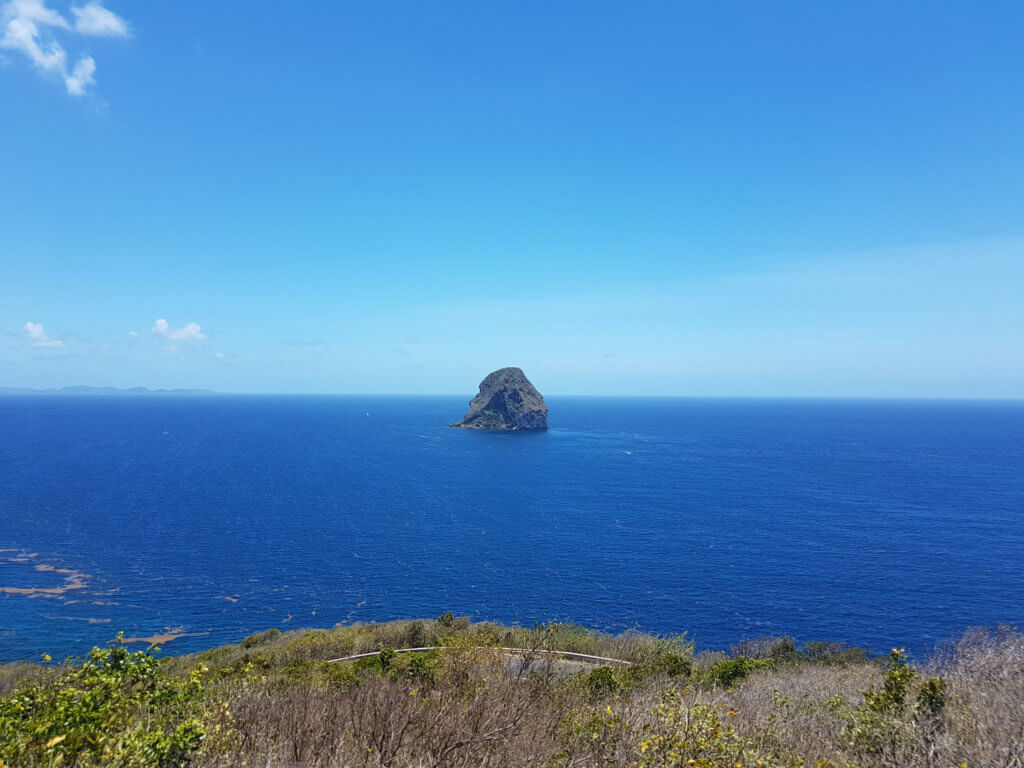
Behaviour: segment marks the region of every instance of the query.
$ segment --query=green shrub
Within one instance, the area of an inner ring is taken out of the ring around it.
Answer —
[[[679,653],[667,652],[646,663],[635,663],[616,672],[616,678],[623,689],[630,689],[651,679],[664,678],[689,678],[692,674],[692,659]]]
[[[340,685],[344,687],[353,687],[359,683],[359,679],[353,671],[352,667],[346,664],[325,662],[311,662],[304,660],[298,660],[288,665],[282,670],[285,678],[289,683],[306,687],[320,685]]]
[[[592,700],[600,700],[617,692],[622,687],[611,667],[600,667],[590,672],[586,677],[586,685],[589,695]]]
[[[749,659],[742,656],[726,660],[713,665],[703,673],[702,681],[709,685],[726,688],[743,679],[753,670],[773,667],[772,659]]]
[[[863,703],[847,715],[844,735],[855,752],[862,756],[884,763],[899,763],[905,755],[910,727],[903,716],[907,707],[906,698],[916,670],[907,663],[905,650],[893,648],[886,663],[881,689],[872,688],[865,691]]]
[[[677,653],[670,652],[663,655],[656,660],[653,665],[654,670],[663,673],[671,678],[688,677],[692,672],[692,659]]]
[[[274,628],[253,634],[247,637],[242,641],[241,646],[246,649],[250,649],[257,646],[262,645],[281,635],[281,630]]]
[[[855,647],[849,647],[839,642],[822,642],[818,641],[805,643],[801,654],[803,659],[813,663],[843,665],[847,665],[863,663],[867,657],[867,650]]]
[[[946,704],[946,681],[940,678],[930,677],[920,685],[917,695],[917,702],[918,710],[927,716],[937,718],[942,712]]]
[[[359,685],[359,680],[349,665],[337,663],[328,663],[324,662],[316,666],[317,671],[328,681],[333,684],[342,686],[346,688],[351,688]]]
[[[418,653],[398,654],[391,660],[387,674],[391,677],[397,679],[404,679],[416,683],[418,687],[428,687],[436,681],[437,659],[435,651],[427,653]]]
[[[379,655],[374,655],[361,658],[354,661],[351,668],[355,674],[361,677],[370,674],[379,674],[383,672]]]
[[[720,719],[718,710],[713,706],[687,700],[689,689],[680,690],[669,689],[662,692],[658,702],[651,711],[655,721],[644,734],[639,745],[641,768],[667,768],[689,766],[699,766],[703,768],[716,768],[742,764],[745,745],[731,726]]]
[[[630,750],[630,728],[622,716],[614,713],[609,706],[604,711],[586,710],[569,712],[560,722],[554,734],[561,748],[543,764],[547,768],[565,768],[578,765],[602,765],[611,766],[621,764],[620,756]]]
[[[293,662],[284,667],[283,672],[287,677],[301,679],[309,676],[314,665],[311,661],[300,659]]]
[[[423,647],[428,644],[428,637],[423,622],[419,621],[414,621],[408,625],[405,631],[405,636],[402,646],[408,648]]]
[[[168,768],[187,764],[191,755],[199,749],[205,732],[199,718],[202,687],[198,670],[182,681],[167,678],[149,651],[131,652],[119,645],[110,648],[93,650],[88,660],[45,683],[34,683],[18,688],[0,701],[0,763],[23,768],[66,765],[115,766],[119,768]]]
[[[271,669],[272,665],[271,659],[264,654],[252,655],[245,653],[231,663],[216,670],[212,677],[220,679],[243,678],[264,674]]]

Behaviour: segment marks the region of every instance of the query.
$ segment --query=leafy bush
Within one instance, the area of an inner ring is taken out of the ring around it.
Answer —
[[[670,678],[688,677],[692,672],[692,659],[676,653],[666,653],[655,661],[651,666],[654,671],[661,672]]]
[[[659,700],[652,710],[655,719],[639,746],[641,768],[671,768],[677,766],[696,766],[700,768],[717,768],[742,764],[744,744],[737,736],[732,726],[722,722],[716,707],[694,702],[687,702],[684,697],[691,691],[669,689],[663,691]]]
[[[94,649],[85,664],[67,670],[49,682],[27,684],[0,700],[0,764],[27,768],[64,765],[117,766],[121,768],[167,768],[184,765],[199,748],[205,733],[199,717],[202,687],[198,670],[181,682],[162,674],[157,660],[147,651],[130,652],[120,645],[104,649]]]
[[[379,654],[358,659],[353,663],[351,668],[357,676],[362,677],[368,674],[381,674],[384,672]]]
[[[865,691],[863,704],[848,715],[848,722],[844,733],[855,752],[862,756],[887,761],[899,762],[906,750],[909,725],[902,717],[906,708],[906,697],[915,674],[914,668],[907,663],[905,650],[893,648],[886,663],[881,689],[872,688]]]
[[[928,717],[936,718],[941,714],[947,702],[946,696],[947,684],[942,678],[930,677],[922,683],[918,690],[917,696],[918,710]]]
[[[774,662],[770,659],[751,659],[741,656],[714,664],[705,671],[702,677],[702,681],[711,686],[728,687],[743,679],[753,670],[772,667]]]
[[[261,632],[253,634],[247,637],[242,641],[241,646],[246,649],[249,649],[266,643],[282,634],[280,629],[272,628]]]
[[[844,665],[863,663],[867,658],[867,650],[855,647],[849,647],[839,642],[824,642],[817,641],[805,643],[801,654],[803,659],[814,663]]]
[[[386,673],[390,668],[392,660],[395,658],[396,654],[395,650],[391,648],[384,648],[379,652],[377,657],[381,670]]]
[[[414,648],[428,645],[429,641],[423,622],[419,621],[414,621],[406,628],[405,635],[402,646]]]
[[[609,667],[599,667],[588,674],[586,678],[586,686],[592,700],[600,700],[620,690],[621,686],[613,670]]]
[[[562,768],[570,766],[587,765],[613,766],[622,764],[621,757],[632,752],[631,730],[623,717],[614,713],[609,706],[603,711],[587,710],[571,712],[562,719],[556,731],[556,738],[561,747],[545,764],[548,768]]]
[[[407,678],[423,687],[435,683],[437,666],[435,653],[417,653],[415,654],[407,654],[399,658],[406,663],[393,665],[393,673]]]

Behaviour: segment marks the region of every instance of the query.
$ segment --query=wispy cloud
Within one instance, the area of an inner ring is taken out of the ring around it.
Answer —
[[[44,331],[43,325],[29,321],[24,325],[25,333],[25,337],[29,344],[36,347],[50,347],[50,348],[63,346],[63,341],[58,339],[50,338]]]
[[[129,31],[127,23],[96,0],[92,0],[84,6],[71,8],[75,19],[74,28],[76,32],[85,35],[104,37],[128,37]]]
[[[82,55],[69,67],[67,51],[55,35],[58,31],[70,36],[115,37],[122,38],[131,35],[127,22],[106,8],[97,0],[92,0],[84,6],[76,6],[71,9],[75,18],[74,25],[58,12],[47,6],[45,0],[9,0],[0,7],[0,48],[22,52],[44,74],[62,80],[69,95],[82,96],[89,86],[95,84],[96,63],[92,56]]]
[[[96,67],[93,57],[84,57],[76,63],[70,75],[67,75],[65,79],[67,89],[69,94],[78,96],[84,94],[86,88],[90,85],[95,84],[95,80],[94,75]]]
[[[170,341],[179,342],[190,342],[202,341],[207,338],[202,332],[200,325],[194,322],[186,323],[183,327],[176,329],[172,328],[166,319],[161,318],[156,320],[154,325],[150,331]]]

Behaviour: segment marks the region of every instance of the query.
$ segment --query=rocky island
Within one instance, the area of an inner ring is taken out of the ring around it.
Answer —
[[[522,370],[516,367],[507,367],[492,372],[480,383],[478,395],[471,401],[469,410],[462,420],[451,425],[456,428],[506,430],[543,430],[548,428],[547,417],[548,409],[542,396],[526,377]]]

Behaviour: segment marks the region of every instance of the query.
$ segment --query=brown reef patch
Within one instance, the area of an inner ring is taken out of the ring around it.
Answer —
[[[0,586],[0,594],[20,595],[32,598],[39,597],[58,597],[64,595],[70,591],[87,589],[90,575],[73,569],[59,567],[43,563],[37,563],[33,566],[35,571],[39,572],[60,574],[64,579],[64,585],[55,587],[20,587]],[[15,563],[30,563],[38,557],[38,553],[21,553],[16,556],[0,558],[0,562]]]
[[[111,618],[92,618],[84,617],[62,616],[54,616],[44,615],[43,618],[50,620],[82,621],[91,624],[106,624],[111,622]]]
[[[186,632],[184,626],[179,627],[165,627],[163,633],[156,633],[150,636],[129,637],[122,640],[123,643],[145,643],[149,645],[160,644],[164,644],[182,637],[201,636],[208,635],[210,632]]]

